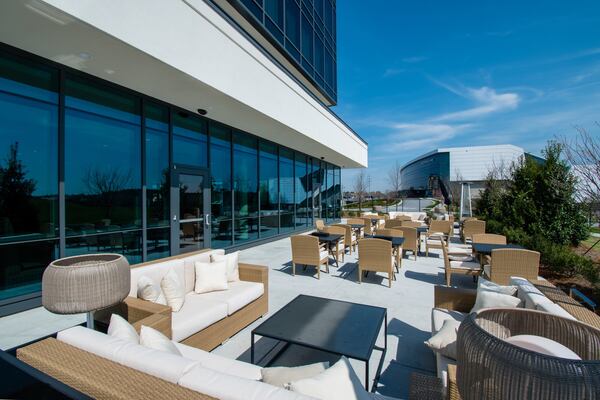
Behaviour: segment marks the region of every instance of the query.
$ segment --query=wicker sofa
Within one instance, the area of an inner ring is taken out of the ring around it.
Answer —
[[[516,286],[517,290],[516,296],[522,300],[522,307],[546,312],[570,319],[582,321],[598,328],[600,327],[600,317],[579,304],[546,280],[534,280],[530,281],[519,277],[511,277],[509,284]],[[467,289],[444,286],[434,286],[434,307],[432,311],[432,337],[440,330],[445,320],[450,319],[461,321],[466,317],[475,304],[477,292],[475,289]],[[436,360],[438,377],[446,387],[449,399],[460,399],[456,385],[456,361],[436,353]]]
[[[130,294],[117,312],[125,317],[138,329],[142,325],[153,327],[175,341],[208,351],[213,349],[268,312],[268,267],[239,263],[240,281],[230,282],[229,290],[199,294],[194,293],[195,276],[194,265],[196,261],[209,262],[211,254],[224,254],[224,250],[206,250],[190,253],[132,266]],[[137,280],[143,276],[151,278],[157,284],[170,269],[174,269],[185,286],[187,294],[182,309],[175,313],[169,307],[137,298]],[[116,310],[112,309],[103,314],[108,315]]]

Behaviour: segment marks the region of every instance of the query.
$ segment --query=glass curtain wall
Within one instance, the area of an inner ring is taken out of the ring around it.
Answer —
[[[59,219],[58,221],[58,72],[17,57],[6,57],[0,54],[0,133],[0,304],[11,298],[26,296],[41,290],[41,278],[44,268],[58,256]]]
[[[66,254],[70,256],[93,252],[116,252],[126,255],[131,264],[142,262],[141,161],[141,118],[139,98],[79,77],[67,76],[65,84],[65,182]]]
[[[280,147],[279,160],[280,184],[280,233],[287,232],[294,230],[294,210],[295,206],[294,191],[294,152],[291,150],[286,148]]]
[[[331,164],[327,164],[327,213],[326,212],[327,221],[329,222],[333,221],[335,213],[335,193],[334,176],[335,176],[333,167]]]
[[[334,203],[335,207],[335,213],[334,217],[336,220],[341,218],[341,204],[342,198],[341,175],[341,170],[339,167],[335,167],[335,191],[334,189],[335,197]]]
[[[238,243],[257,239],[259,230],[258,223],[258,162],[257,137],[238,132],[234,132],[233,140],[234,146],[234,166],[233,170],[235,223],[235,243]]]
[[[147,101],[144,105],[145,141],[145,150],[146,154],[145,167],[146,206],[147,218],[147,260],[151,260],[170,256],[170,243],[169,224],[170,204],[169,199],[170,195],[169,168],[169,111],[167,107],[158,105]]]
[[[309,210],[308,206],[309,200],[309,179],[310,177],[307,173],[307,169],[306,156],[300,153],[296,153],[295,164],[295,213],[296,211],[295,219],[296,223],[295,224],[296,228],[301,228],[309,225]]]
[[[320,161],[312,158],[311,166],[312,164],[311,177],[311,184],[313,204],[312,203],[313,211],[313,219],[317,219],[321,218],[321,214],[320,210],[321,206],[321,178]]]
[[[259,163],[260,181],[259,186],[260,208],[260,237],[264,238],[278,234],[279,230],[279,182],[277,145],[267,142],[261,141],[259,145]]]
[[[233,222],[232,215],[232,195],[231,164],[232,160],[231,153],[231,132],[226,126],[210,122],[210,149],[211,171],[211,214],[212,219],[211,226],[211,247],[216,248],[226,247],[232,245],[232,226]]]
[[[327,165],[325,162],[321,162],[320,176],[321,180],[320,179],[321,187],[321,201],[320,218],[327,220],[328,198],[329,194],[327,190],[327,184],[328,184],[327,180],[328,176],[327,171]]]

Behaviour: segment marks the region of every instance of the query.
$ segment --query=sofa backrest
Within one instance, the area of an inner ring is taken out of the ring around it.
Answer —
[[[181,283],[185,286],[186,293],[193,292],[195,283],[195,261],[206,262],[210,262],[210,254],[224,254],[224,250],[220,249],[198,252],[191,253],[188,255],[183,255],[166,258],[167,259],[131,266],[131,283],[129,296],[137,297],[137,282],[143,276],[150,278],[155,284],[159,285],[163,277],[172,269],[174,270]]]

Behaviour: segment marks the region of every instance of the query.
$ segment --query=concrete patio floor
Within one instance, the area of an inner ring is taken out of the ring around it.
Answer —
[[[266,265],[269,269],[269,316],[300,294],[305,294],[384,307],[388,309],[388,347],[376,392],[395,398],[407,398],[411,372],[435,375],[435,359],[433,353],[422,343],[430,337],[434,285],[443,283],[443,263],[435,249],[427,258],[423,253],[416,260],[410,255],[402,260],[402,267],[390,289],[385,275],[370,273],[359,285],[357,278],[356,254],[345,256],[345,260],[338,269],[331,262],[329,274],[321,272],[321,279],[317,281],[314,268],[297,268],[297,276],[291,276],[291,239],[287,238],[241,251],[240,262]],[[0,348],[7,349],[80,323],[85,321],[84,315],[68,316],[53,315],[42,308],[38,308],[0,319]],[[266,319],[261,318],[215,349],[214,353],[249,362],[251,330]],[[336,361],[331,356],[304,349],[292,348],[276,361],[277,365],[300,365],[319,360]],[[256,337],[256,360],[267,362],[280,347],[274,340]],[[381,352],[375,350],[370,361],[371,382],[380,361]],[[470,277],[455,276],[452,283],[464,287],[476,287]],[[350,360],[359,377],[364,380],[364,362]],[[383,328],[376,344],[383,346]]]

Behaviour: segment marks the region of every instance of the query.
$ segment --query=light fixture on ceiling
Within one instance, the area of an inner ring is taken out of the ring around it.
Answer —
[[[91,54],[90,54],[86,52],[80,52],[78,55],[81,59],[86,60],[86,61],[91,59],[92,58]]]
[[[203,116],[207,114],[207,110],[206,109],[198,108],[197,110],[198,114],[203,115]]]

